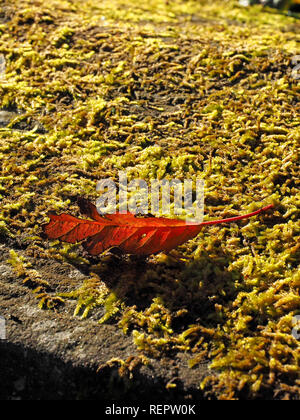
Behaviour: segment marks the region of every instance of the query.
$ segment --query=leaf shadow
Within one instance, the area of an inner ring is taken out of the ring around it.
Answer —
[[[158,298],[165,308],[173,314],[180,312],[179,324],[192,324],[201,321],[208,325],[216,325],[222,321],[221,308],[229,302],[234,301],[240,289],[237,285],[243,281],[243,274],[237,270],[231,270],[230,265],[233,259],[231,254],[219,246],[214,251],[214,258],[203,250],[201,254],[188,260],[175,259],[171,256],[161,254],[147,258],[132,256],[118,256],[114,254],[108,254],[96,262],[95,257],[88,257],[90,262],[89,272],[97,274],[116,297],[128,307],[133,307],[139,311],[144,311],[151,306],[154,300]],[[173,322],[177,322],[176,316]]]

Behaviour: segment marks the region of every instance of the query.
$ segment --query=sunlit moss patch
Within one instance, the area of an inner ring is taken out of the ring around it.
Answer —
[[[295,317],[300,314],[299,239],[299,122],[299,80],[294,78],[292,58],[299,53],[299,20],[259,7],[241,8],[237,1],[153,0],[143,3],[137,1],[25,0],[6,0],[1,3],[0,53],[5,61],[0,78],[0,106],[7,118],[0,127],[0,239],[10,250],[9,264],[13,267],[17,281],[37,297],[40,307],[58,310],[67,302],[77,317],[96,317],[101,322],[115,323],[125,334],[130,335],[144,362],[152,358],[174,357],[180,352],[188,353],[190,369],[209,359],[212,374],[198,385],[208,397],[225,399],[267,397],[272,398],[299,398],[299,341],[293,331]],[[101,179],[110,178],[118,182],[119,170],[127,171],[129,179],[205,179],[205,218],[230,217],[274,202],[275,211],[239,223],[208,228],[171,255],[152,256],[146,261],[107,254],[97,259],[85,255],[80,246],[45,241],[41,233],[41,224],[46,222],[48,210],[78,214],[77,196],[97,199],[96,183]],[[62,284],[52,275],[44,277],[40,270],[42,263],[48,267],[60,265],[80,269],[85,280],[66,277]]]

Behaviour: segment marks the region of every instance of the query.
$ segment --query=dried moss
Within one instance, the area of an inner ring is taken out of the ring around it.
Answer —
[[[5,58],[5,74],[0,81],[0,108],[19,116],[0,132],[1,175],[0,180],[0,238],[11,247],[11,263],[20,279],[36,293],[42,307],[56,308],[66,300],[76,299],[75,315],[89,316],[97,311],[101,322],[116,322],[125,334],[130,334],[141,354],[159,358],[182,351],[189,352],[191,367],[209,358],[213,375],[200,384],[205,393],[226,399],[262,397],[296,398],[299,393],[299,342],[292,335],[293,317],[299,313],[299,104],[299,82],[292,77],[292,57],[298,53],[299,21],[290,17],[265,11],[259,6],[247,9],[238,7],[237,2],[171,1],[152,0],[141,5],[138,1],[97,1],[19,0],[17,5],[7,0],[2,3],[7,17],[0,27],[0,52]],[[206,183],[206,217],[225,217],[253,210],[272,201],[277,205],[274,213],[229,226],[211,227],[181,248],[182,259],[161,255],[150,258],[146,263],[107,256],[96,262],[81,254],[80,247],[42,241],[40,226],[45,221],[49,210],[76,212],[75,200],[78,195],[96,198],[96,181],[110,177],[117,181],[119,169],[127,170],[130,178],[203,178]],[[85,270],[87,279],[72,290],[64,291],[42,278],[37,267],[40,259],[49,262],[70,263]],[[20,256],[13,249],[21,246]]]

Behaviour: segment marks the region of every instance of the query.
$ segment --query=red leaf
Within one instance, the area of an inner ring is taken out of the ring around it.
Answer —
[[[205,225],[224,223],[235,221],[254,216],[275,206],[270,205],[252,213],[227,219],[210,221],[204,222],[200,224],[187,224],[185,221],[174,219],[150,217],[145,218],[137,217],[133,214],[129,213],[124,214],[118,213],[110,215],[101,216],[97,211],[96,207],[86,199],[80,198],[78,203],[81,213],[94,220],[80,219],[67,214],[55,215],[57,214],[49,214],[50,222],[42,227],[48,239],[58,239],[65,242],[74,243],[84,241],[84,245],[87,251],[92,255],[97,255],[112,247],[118,247],[122,252],[127,254],[146,255],[155,254],[163,251],[167,252],[189,240],[196,236]]]

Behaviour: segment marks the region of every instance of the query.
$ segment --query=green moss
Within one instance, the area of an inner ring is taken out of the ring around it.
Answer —
[[[56,32],[54,32],[53,37],[52,44],[53,42],[54,47],[59,48],[61,47],[68,48],[70,40],[74,34],[74,30],[73,29],[66,26],[67,27],[58,28],[60,29]]]

